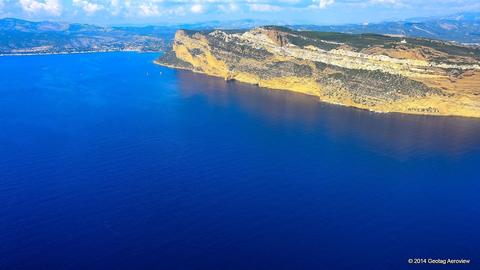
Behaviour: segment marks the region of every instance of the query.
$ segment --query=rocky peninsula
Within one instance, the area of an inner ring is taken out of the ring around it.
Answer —
[[[293,91],[315,96],[321,101],[379,112],[397,112],[402,113],[453,116],[480,117],[480,48],[442,41],[419,38],[411,38],[372,34],[348,34],[308,31],[296,31],[285,27],[267,26],[245,31],[230,30],[194,31],[180,30],[176,33],[172,50],[161,57],[155,63],[166,66],[183,69],[231,80],[254,84],[268,88]]]

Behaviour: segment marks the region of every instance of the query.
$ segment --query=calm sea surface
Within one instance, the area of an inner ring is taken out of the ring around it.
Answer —
[[[472,265],[460,269],[480,269],[480,120],[471,119],[380,114],[319,103],[315,98],[286,92],[269,90],[154,65],[155,54],[110,53],[100,54],[12,57],[0,57],[0,269],[199,269],[204,270],[249,269],[357,269],[361,270],[418,269],[407,264],[408,258],[463,258],[472,260]]]

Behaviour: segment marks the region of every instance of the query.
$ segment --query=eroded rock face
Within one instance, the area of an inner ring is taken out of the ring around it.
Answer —
[[[294,31],[286,28],[272,27],[265,27],[244,31],[223,31],[199,32],[177,31],[172,52],[166,54],[156,62],[163,65],[190,70],[231,80],[236,80],[271,88],[294,91],[317,96],[323,101],[382,112],[400,112],[407,113],[480,117],[480,65],[480,49],[436,41],[375,35],[352,35],[329,33]]]

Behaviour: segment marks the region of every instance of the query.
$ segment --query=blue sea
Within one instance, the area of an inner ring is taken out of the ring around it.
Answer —
[[[407,264],[409,259],[471,259],[469,266],[449,266],[444,269],[480,269],[480,119],[381,114],[321,103],[314,97],[258,87],[158,66],[152,63],[159,55],[150,53],[101,53],[95,54],[0,57],[0,269],[130,269],[201,270],[302,269],[327,270],[346,269],[395,270],[426,268]]]

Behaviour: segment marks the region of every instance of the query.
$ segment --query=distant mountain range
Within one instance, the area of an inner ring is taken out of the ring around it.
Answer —
[[[258,20],[241,20],[224,22],[214,21],[200,23],[165,26],[122,26],[108,27],[74,23],[50,22],[34,22],[10,18],[0,19],[0,54],[28,54],[51,53],[66,53],[92,51],[161,51],[170,47],[173,40],[175,31],[179,29],[201,30],[210,29],[248,29],[259,26],[271,24],[279,25],[281,24]],[[332,25],[328,26],[308,25],[289,25],[290,28],[301,30],[311,30],[329,32],[354,33],[372,33],[445,40],[468,44],[480,44],[480,13],[462,13],[449,16],[434,18],[419,18],[403,21],[366,24]]]
[[[412,37],[422,37],[432,39],[437,39],[469,44],[480,44],[480,13],[462,13],[449,16],[433,18],[417,18],[404,21],[375,23],[373,24],[356,24],[327,26],[305,25],[295,25],[294,28],[299,29],[322,31],[329,32],[356,33],[371,33],[397,35]]]
[[[249,19],[223,22],[217,21],[204,22],[196,24],[192,24],[176,25],[178,29],[198,30],[211,29],[250,29],[255,27],[268,25],[285,26],[298,30],[311,30],[329,32],[352,33],[350,34],[370,33],[405,36],[408,37],[422,37],[432,39],[436,39],[468,44],[480,44],[480,12],[467,12],[447,16],[424,18],[415,18],[399,21],[384,22],[367,24],[325,25],[310,25],[290,24],[274,22],[266,20],[253,20]]]

